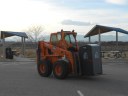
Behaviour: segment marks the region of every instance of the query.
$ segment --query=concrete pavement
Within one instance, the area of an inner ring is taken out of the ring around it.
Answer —
[[[103,70],[104,74],[100,76],[88,77],[81,77],[69,76],[67,79],[63,80],[58,80],[56,79],[52,76],[47,78],[39,76],[36,69],[36,64],[34,61],[20,62],[12,61],[14,62],[0,62],[0,96],[83,96],[81,95],[86,96],[128,96],[128,63],[104,63],[103,66]]]

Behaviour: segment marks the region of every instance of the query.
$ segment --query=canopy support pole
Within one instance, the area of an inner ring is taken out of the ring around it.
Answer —
[[[116,50],[118,50],[118,32],[116,30]]]
[[[89,43],[91,43],[91,37],[89,35]]]
[[[100,27],[99,30],[99,45],[101,45],[101,38]]]
[[[24,57],[24,37],[21,37],[22,45],[22,54]]]
[[[2,38],[3,48],[3,59],[5,59],[5,37],[3,33],[3,40]]]
[[[24,39],[24,56],[25,54],[25,48],[26,50],[25,46],[26,48],[25,43],[25,36]]]

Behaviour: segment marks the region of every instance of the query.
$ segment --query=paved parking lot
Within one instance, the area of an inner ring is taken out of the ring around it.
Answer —
[[[117,61],[122,61],[120,60],[115,60],[116,62],[109,62],[103,63],[103,72],[104,74],[100,76],[88,77],[81,77],[69,76],[67,79],[63,80],[58,80],[56,79],[52,76],[48,78],[40,77],[37,72],[36,68],[36,64],[34,61],[28,60],[30,61],[23,61],[25,62],[19,61],[21,62],[16,61],[8,62],[0,62],[0,96],[128,96],[128,65],[127,60],[125,63],[119,62]]]

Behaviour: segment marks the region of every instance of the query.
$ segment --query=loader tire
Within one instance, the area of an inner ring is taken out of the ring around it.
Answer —
[[[53,72],[54,76],[58,79],[65,79],[68,75],[68,63],[63,60],[60,60],[56,62],[53,64]]]
[[[41,61],[40,62],[37,66],[38,71],[39,75],[41,75],[43,77],[47,77],[51,75],[52,71],[52,64],[49,62],[51,61],[45,60]]]

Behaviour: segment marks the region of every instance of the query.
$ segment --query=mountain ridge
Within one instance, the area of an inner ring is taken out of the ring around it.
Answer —
[[[102,35],[101,37],[101,41],[116,41],[116,36],[112,35]],[[128,41],[128,35],[124,35],[122,36],[118,36],[118,41],[123,41],[124,42]],[[77,35],[77,41],[86,41],[87,42],[88,41],[88,37],[86,38],[84,38],[84,35]],[[98,36],[92,36],[91,39],[92,42],[99,41]],[[45,41],[49,41],[50,36],[46,35],[45,37],[44,35]]]

